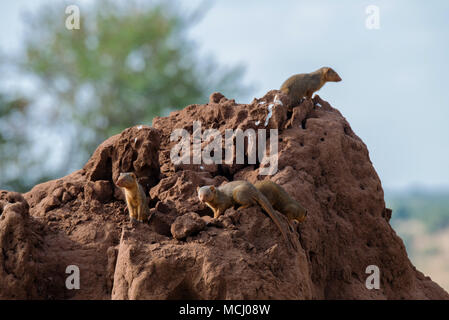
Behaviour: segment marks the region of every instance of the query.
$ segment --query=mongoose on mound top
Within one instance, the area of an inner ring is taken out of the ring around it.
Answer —
[[[282,228],[279,218],[268,200],[250,183],[246,181],[233,181],[216,188],[213,186],[204,186],[197,189],[199,199],[211,208],[214,213],[214,218],[217,218],[225,212],[229,208],[235,205],[240,205],[239,210],[245,208],[258,204],[262,207],[265,212],[269,215],[280,231],[287,244],[289,244],[284,228]]]
[[[285,81],[281,86],[280,91],[288,95],[292,102],[292,103],[297,104],[303,98],[311,99],[314,92],[318,91],[326,82],[338,82],[342,80],[338,74],[331,68],[327,67],[323,67],[310,73],[297,74],[292,76]]]
[[[143,188],[138,182],[135,174],[131,172],[121,173],[117,180],[116,185],[120,187],[124,190],[125,196],[130,218],[142,222],[146,221],[148,217],[149,211],[149,207],[147,202],[147,198]]]
[[[273,207],[275,209],[285,215],[286,215],[289,221],[295,220],[299,223],[303,222],[306,218],[307,214],[307,210],[291,197],[281,186],[270,180],[263,180],[255,183],[254,186],[266,197]]]

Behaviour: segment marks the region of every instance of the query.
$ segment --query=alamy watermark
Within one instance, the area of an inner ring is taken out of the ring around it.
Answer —
[[[380,9],[378,6],[374,5],[370,5],[366,7],[365,12],[367,15],[365,22],[365,25],[367,29],[372,30],[376,30],[380,29]]]
[[[365,272],[366,274],[370,274],[367,278],[365,282],[365,285],[368,290],[376,289],[380,289],[380,270],[378,266],[374,265],[369,265],[368,267],[367,265]]]
[[[241,129],[226,129],[224,136],[224,160],[223,157],[223,137],[219,130],[215,129],[207,129],[202,133],[201,121],[193,121],[192,138],[188,131],[184,129],[175,129],[170,136],[171,142],[175,141],[178,143],[171,149],[170,156],[172,163],[176,165],[183,164],[220,164],[224,163],[230,165],[234,163],[234,157],[236,164],[245,164],[245,156],[247,155],[247,164],[256,164],[258,158],[260,164],[259,171],[259,175],[272,175],[276,173],[278,169],[278,129],[270,129],[270,150],[268,156],[266,143],[267,137],[267,129],[258,129],[257,132],[253,129],[247,129],[244,131]],[[247,140],[247,153],[245,153],[245,137]],[[206,146],[202,149],[203,143],[207,143]]]
[[[76,5],[70,5],[66,7],[65,12],[68,15],[65,21],[65,25],[68,30],[80,29],[80,10],[78,6]]]
[[[67,289],[70,290],[74,290],[72,289],[79,290],[80,288],[80,270],[78,266],[74,265],[68,265],[65,270],[66,274],[70,274],[66,279],[65,284]]]

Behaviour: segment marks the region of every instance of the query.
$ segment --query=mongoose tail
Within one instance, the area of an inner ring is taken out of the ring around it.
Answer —
[[[255,187],[263,194],[270,203],[274,209],[287,216],[289,221],[296,220],[299,224],[306,220],[308,210],[304,208],[301,204],[291,197],[285,190],[285,189],[276,183],[270,180],[263,180],[255,183]]]
[[[229,182],[217,188],[213,186],[204,186],[197,189],[199,200],[209,206],[214,211],[214,218],[217,218],[225,212],[229,208],[235,205],[239,205],[238,211],[240,210],[257,204],[267,213],[280,231],[286,243],[287,247],[295,247],[292,242],[287,241],[287,236],[276,213],[270,203],[263,194],[254,187],[254,185],[246,181],[240,180]]]
[[[280,221],[276,213],[273,208],[269,202],[263,194],[259,194],[261,195],[259,197],[253,196],[253,200],[259,204],[263,209],[266,213],[267,212],[270,217],[276,225],[283,237],[285,242],[289,246],[295,247],[292,241],[288,239],[286,234],[284,230],[281,225]]]

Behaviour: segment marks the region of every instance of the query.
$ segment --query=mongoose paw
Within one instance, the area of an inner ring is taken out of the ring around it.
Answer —
[[[140,223],[142,222],[133,217],[131,217],[130,220],[133,225],[136,224]]]
[[[294,220],[291,220],[291,225],[290,225],[293,231],[299,232],[298,231],[299,223],[296,219],[292,219]]]

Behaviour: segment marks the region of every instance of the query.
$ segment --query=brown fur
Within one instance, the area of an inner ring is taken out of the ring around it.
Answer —
[[[127,173],[121,173],[116,183],[117,186],[121,187],[124,192],[130,217],[132,219],[142,222],[146,221],[148,219],[149,209],[146,196],[143,188],[138,182],[136,177],[134,173],[129,172]]]
[[[279,185],[272,181],[269,180],[257,181],[254,186],[266,197],[273,207],[275,209],[285,215],[286,215],[290,222],[291,221],[295,220],[299,223],[305,221],[307,214],[307,210],[296,201]]]
[[[246,208],[254,205],[259,204],[265,212],[267,212],[280,231],[284,239],[288,244],[287,237],[284,229],[281,224],[278,216],[268,200],[250,183],[246,181],[233,181],[217,188],[213,186],[204,186],[200,188],[197,188],[198,196],[200,200],[208,205],[214,211],[214,218],[217,218],[225,212],[225,210],[235,205],[240,205],[239,209]]]
[[[311,99],[314,92],[318,91],[326,82],[337,82],[341,81],[340,76],[331,68],[327,67],[323,67],[311,73],[297,74],[292,76],[285,81],[281,86],[280,91],[288,95],[292,102],[292,103],[297,104],[302,98]]]

